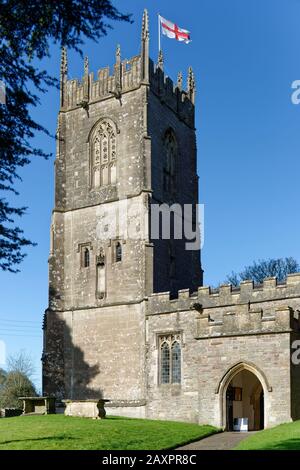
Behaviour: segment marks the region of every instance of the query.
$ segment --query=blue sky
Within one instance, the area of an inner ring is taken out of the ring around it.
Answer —
[[[196,75],[197,87],[196,121],[198,145],[198,171],[200,178],[200,202],[205,204],[205,243],[202,256],[206,284],[218,285],[233,270],[239,270],[257,258],[293,256],[300,261],[299,246],[299,196],[298,192],[300,168],[299,149],[300,127],[300,107],[291,103],[291,83],[300,78],[299,46],[300,42],[300,0],[206,0],[180,1],[120,0],[114,2],[120,9],[133,13],[134,24],[115,23],[112,31],[97,44],[87,41],[83,48],[84,53],[89,55],[91,69],[96,72],[98,68],[113,64],[116,45],[120,42],[123,59],[139,53],[142,9],[148,7],[150,18],[151,56],[156,59],[158,46],[157,13],[191,31],[193,40],[188,46],[166,38],[162,40],[166,73],[175,79],[180,69],[186,74],[189,65],[193,66]],[[27,236],[38,243],[37,247],[30,249],[18,275],[0,272],[0,340],[5,342],[8,355],[24,349],[33,357],[36,367],[35,381],[40,388],[40,359],[42,347],[41,328],[43,313],[47,305],[49,226],[54,194],[53,175],[53,158],[47,161],[36,158],[22,173],[23,182],[17,184],[20,191],[19,204],[28,206],[27,214],[20,222]],[[54,133],[58,108],[58,91],[53,89],[41,98],[41,103],[33,112],[34,117]],[[77,53],[69,52],[69,78],[81,77],[84,63]],[[51,74],[59,77],[59,47],[53,45],[50,58],[42,62]],[[47,151],[55,153],[55,141],[43,136],[36,136],[36,143]]]

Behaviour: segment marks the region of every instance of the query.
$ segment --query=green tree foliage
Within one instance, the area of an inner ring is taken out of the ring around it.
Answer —
[[[229,276],[227,276],[226,282],[228,282],[235,286],[239,285],[240,282],[246,280],[253,280],[256,285],[262,283],[265,278],[270,277],[277,277],[277,280],[280,282],[284,281],[287,275],[290,274],[295,273],[300,271],[300,266],[298,262],[292,257],[288,257],[286,258],[273,259],[263,260],[259,260],[251,265],[244,268],[244,270],[239,273],[232,272]]]
[[[20,179],[17,171],[30,162],[31,157],[50,157],[43,150],[32,145],[32,139],[37,132],[49,132],[31,118],[29,108],[40,104],[36,92],[45,92],[48,86],[58,85],[57,80],[35,66],[37,59],[40,60],[49,55],[49,47],[52,42],[80,51],[84,38],[97,41],[111,29],[111,21],[130,21],[130,16],[120,13],[112,4],[111,0],[63,0],[59,1],[11,0],[0,0],[0,81],[6,85],[6,104],[0,104],[0,269],[14,272],[18,271],[17,266],[25,256],[23,248],[34,244],[24,237],[22,230],[16,225],[15,219],[25,213],[26,207],[15,207],[8,199],[9,194],[18,194],[15,189],[16,179]]]
[[[0,391],[1,389],[1,388],[3,385],[5,381],[6,376],[6,372],[2,369],[0,369]]]
[[[22,351],[18,354],[8,358],[8,371],[3,374],[2,379],[0,373],[0,408],[22,408],[22,403],[18,398],[22,396],[35,396],[37,395],[35,387],[31,380],[32,375],[34,370],[31,358],[25,353]]]
[[[19,399],[19,397],[28,396],[37,396],[36,390],[31,380],[27,376],[22,373],[15,371],[17,372],[9,372],[3,385],[0,389],[0,408],[22,408],[22,403]]]

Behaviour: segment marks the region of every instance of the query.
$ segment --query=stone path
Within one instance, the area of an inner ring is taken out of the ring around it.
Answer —
[[[237,446],[240,442],[248,437],[254,433],[252,432],[222,432],[208,437],[203,439],[178,448],[178,450],[228,450],[232,449]]]

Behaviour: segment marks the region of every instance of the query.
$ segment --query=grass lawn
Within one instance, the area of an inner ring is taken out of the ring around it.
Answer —
[[[45,416],[24,416],[0,419],[0,450],[30,450],[118,450],[150,450],[169,449],[211,435],[219,430],[209,425],[203,426],[178,422],[135,419],[116,417],[109,417],[104,420],[94,420],[85,418],[67,417],[63,415],[49,415]]]
[[[273,428],[255,433],[254,435],[246,439],[239,444],[236,448],[238,450],[300,450],[300,421],[296,421],[292,423],[283,424]]]

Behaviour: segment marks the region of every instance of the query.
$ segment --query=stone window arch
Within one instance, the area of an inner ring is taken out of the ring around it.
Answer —
[[[172,347],[172,383],[175,383],[180,384],[181,382],[181,346],[178,340],[174,341],[173,340]]]
[[[176,171],[178,155],[178,147],[176,137],[174,132],[172,129],[168,129],[165,134],[163,143],[164,151],[164,157],[163,180],[163,186],[164,196],[168,198],[174,198],[176,191]]]
[[[164,335],[159,337],[159,384],[181,384],[181,339],[179,334],[171,335]]]
[[[113,121],[109,119],[103,119],[97,124],[90,137],[91,161],[91,188],[97,188],[102,186],[113,185],[117,183],[117,173],[116,169],[117,159],[117,128]]]
[[[167,341],[164,341],[161,345],[160,349],[161,361],[160,359],[161,373],[161,381],[159,381],[163,384],[167,384],[170,383],[170,349],[169,345]]]

